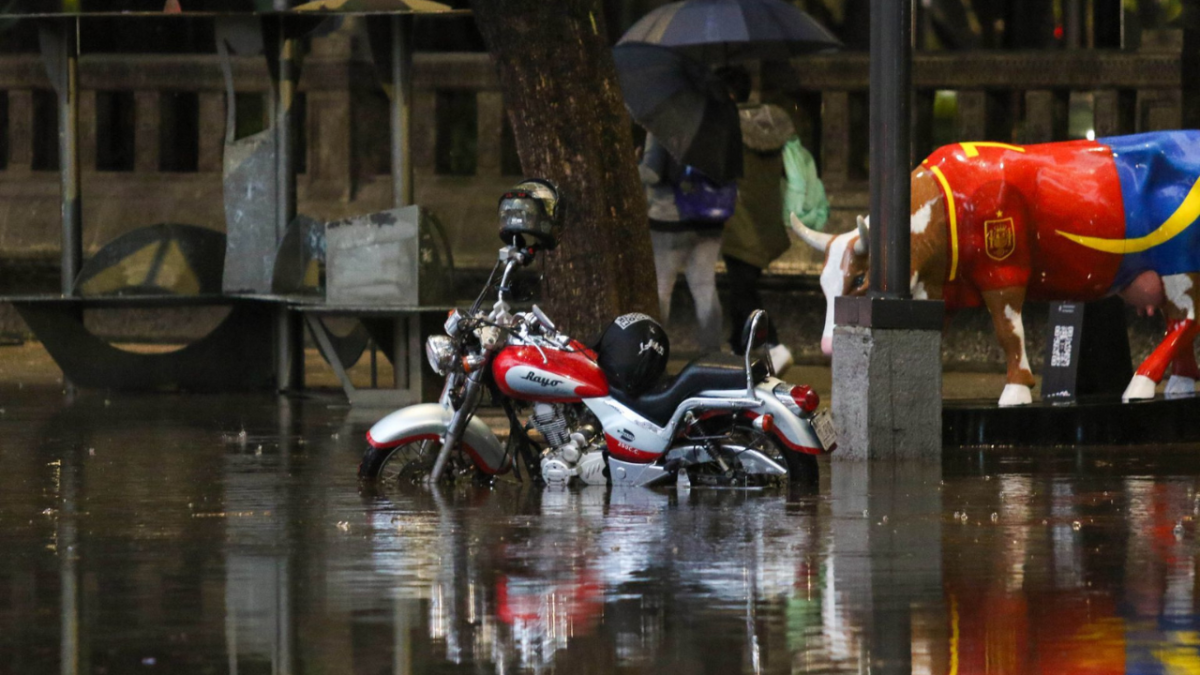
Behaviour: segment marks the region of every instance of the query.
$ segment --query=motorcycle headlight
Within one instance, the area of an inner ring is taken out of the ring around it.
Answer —
[[[426,354],[429,365],[438,375],[445,375],[454,363],[455,353],[453,342],[449,337],[442,335],[434,335],[427,338],[426,349]]]

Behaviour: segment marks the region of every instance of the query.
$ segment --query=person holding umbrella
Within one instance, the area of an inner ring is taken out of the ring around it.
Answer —
[[[652,245],[654,249],[661,317],[669,317],[672,293],[677,275],[683,270],[696,306],[699,346],[706,351],[719,350],[722,314],[715,283],[715,267],[720,251],[722,226],[736,207],[736,178],[741,175],[742,150],[737,108],[727,87],[702,64],[666,48],[651,45],[633,44],[618,46],[613,53],[626,105],[635,121],[647,129],[648,135],[639,170],[647,195]]]
[[[734,333],[730,341],[735,352],[742,352],[740,324],[760,302],[756,284],[763,270],[790,245],[783,224],[776,219],[786,210],[781,201],[798,210],[798,217],[822,221],[829,208],[809,154],[802,147],[785,112],[773,106],[741,110],[739,141],[748,131],[771,132],[748,140],[747,155],[740,164],[748,172],[737,197],[737,211],[725,233],[724,255],[730,283]],[[746,81],[747,87],[739,102],[748,99],[749,79],[744,69],[733,64],[752,61],[786,60],[796,55],[837,49],[841,43],[826,29],[797,7],[782,0],[686,0],[661,6],[644,16],[621,37],[616,51],[655,44],[720,68],[726,82]],[[780,343],[771,325],[767,343],[774,345],[770,354],[777,371],[791,364],[791,352]],[[788,166],[788,180],[783,196],[780,192],[781,162]],[[747,188],[754,194],[742,194]]]
[[[715,284],[715,268],[721,250],[724,219],[686,219],[681,216],[676,199],[676,191],[684,180],[687,167],[676,162],[652,134],[648,134],[639,172],[642,182],[646,189],[651,240],[654,257],[661,319],[665,322],[669,320],[673,290],[679,272],[684,272],[695,307],[697,323],[697,340],[702,351],[718,351],[720,346],[722,311]]]

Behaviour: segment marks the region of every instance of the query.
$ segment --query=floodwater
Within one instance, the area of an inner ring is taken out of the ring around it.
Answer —
[[[819,494],[715,489],[545,492],[505,484],[492,488],[362,490],[353,476],[371,415],[350,410],[333,398],[286,399],[263,396],[109,396],[2,385],[0,394],[0,673],[608,673],[1123,673],[1196,673],[1200,667],[1196,532],[1200,467],[1195,448],[964,452],[947,458],[942,467],[824,465]]]

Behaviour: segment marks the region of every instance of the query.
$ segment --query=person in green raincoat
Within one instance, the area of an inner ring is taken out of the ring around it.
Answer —
[[[757,283],[764,270],[790,247],[787,225],[791,213],[795,213],[804,224],[816,230],[822,230],[828,217],[829,204],[812,156],[801,144],[790,118],[784,110],[775,105],[750,104],[741,106],[739,111],[744,145],[744,174],[738,185],[737,209],[725,228],[721,252],[726,265],[732,320],[731,346],[736,354],[744,353],[742,329],[750,314],[762,306]],[[787,346],[780,343],[774,325],[769,325],[767,342],[775,369],[778,373],[792,364],[792,355]]]

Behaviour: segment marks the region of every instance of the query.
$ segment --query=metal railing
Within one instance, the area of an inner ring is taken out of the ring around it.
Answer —
[[[85,248],[90,252],[124,231],[155,222],[174,220],[224,229],[220,200],[223,140],[226,126],[224,84],[217,56],[84,55],[80,60],[80,141],[87,209],[84,222]],[[1169,34],[1164,44],[1137,52],[1100,51],[919,53],[914,57],[913,160],[918,161],[941,141],[964,139],[1034,143],[1068,138],[1081,100],[1095,137],[1178,127],[1182,116],[1180,52]],[[441,215],[459,260],[466,265],[486,265],[494,256],[492,241],[477,234],[491,224],[495,193],[513,179],[512,151],[499,83],[486,53],[428,53],[414,58],[413,149],[417,201]],[[371,154],[386,150],[386,106],[371,64],[353,58],[348,49],[331,56],[317,52],[305,60],[299,87],[305,103],[303,135],[307,167],[299,182],[301,212],[328,218],[389,206],[391,199],[387,163]],[[803,140],[814,152],[832,204],[830,230],[851,228],[855,214],[867,211],[867,54],[844,53],[801,58],[763,68],[763,90],[782,92],[771,99],[789,103],[801,122]],[[58,247],[58,173],[45,163],[56,122],[39,111],[39,92],[51,89],[43,67],[36,55],[0,56],[0,128],[7,154],[0,163],[0,198],[11,205],[0,213],[0,258],[44,255]],[[125,171],[97,169],[97,136],[104,131],[97,127],[97,102],[110,92],[132,92],[132,123],[126,118],[122,133],[132,134],[133,160]],[[163,99],[178,91],[196,95],[195,170],[164,170],[163,143],[175,143]],[[262,59],[234,58],[234,89],[240,95],[265,95],[270,85]],[[814,273],[818,258],[799,245],[771,268],[774,273]],[[464,138],[455,151],[473,153],[452,172],[439,171],[438,155],[448,152],[447,139]],[[448,97],[474,95],[474,119],[438,112]],[[129,214],[129,200],[140,200],[146,208]]]

